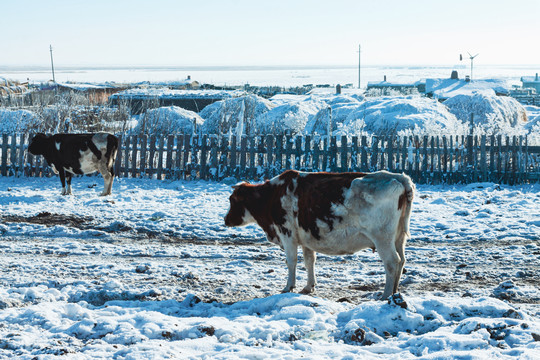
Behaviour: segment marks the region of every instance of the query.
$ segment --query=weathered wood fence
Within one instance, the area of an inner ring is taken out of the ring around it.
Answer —
[[[287,169],[295,169],[305,171],[374,171],[382,169],[409,174],[415,182],[435,184],[448,183],[490,182],[512,184],[540,182],[540,146],[529,146],[525,137],[489,136],[419,136],[381,138],[373,137],[356,137],[266,136],[248,137],[173,135],[163,137],[128,135],[119,135],[121,143],[115,166],[115,173],[121,177],[144,177],[162,179],[193,179],[220,180],[228,178],[260,180],[272,177]],[[34,157],[26,151],[31,134],[2,134],[0,138],[0,176],[48,176],[52,174],[41,156]]]

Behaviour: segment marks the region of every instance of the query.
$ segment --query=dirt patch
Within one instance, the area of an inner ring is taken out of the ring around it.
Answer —
[[[91,223],[94,219],[92,217],[88,217],[69,215],[54,214],[47,212],[42,212],[34,216],[25,217],[25,216],[14,215],[2,216],[1,218],[3,222],[22,223],[40,224],[42,225],[51,226],[60,225],[78,228],[81,229],[87,229],[91,227]]]

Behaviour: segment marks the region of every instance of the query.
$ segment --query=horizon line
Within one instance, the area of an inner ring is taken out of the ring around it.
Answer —
[[[357,69],[359,65],[343,64],[308,64],[300,65],[296,64],[272,65],[170,65],[143,64],[135,65],[109,64],[73,64],[59,65],[55,64],[56,70],[77,70],[75,69],[96,70],[105,69],[110,70],[119,69],[142,69],[187,70],[242,70],[272,70],[295,69]],[[389,63],[387,64],[364,64],[360,68],[383,67],[411,67],[420,68],[424,67],[429,68],[464,67],[468,67],[468,64],[456,64],[404,63],[400,64],[396,63]],[[11,71],[26,70],[46,70],[50,69],[50,65],[33,64],[21,65],[9,64],[11,65],[0,65],[0,71],[11,70]],[[540,64],[475,64],[475,68],[485,66],[490,67],[494,66],[507,67],[538,67],[540,70]]]

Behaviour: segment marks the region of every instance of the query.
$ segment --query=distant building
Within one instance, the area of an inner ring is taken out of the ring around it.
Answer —
[[[123,90],[123,88],[112,84],[97,84],[75,83],[57,83],[57,87],[60,94],[71,93],[71,92],[87,96],[91,103],[107,103],[109,96],[119,91]]]
[[[527,76],[521,77],[522,86],[524,89],[528,88],[532,88],[536,90],[536,93],[540,94],[540,81],[538,73],[536,73],[536,76]]]
[[[405,94],[409,94],[413,92],[417,91],[421,93],[425,92],[425,81],[418,81],[411,83],[402,83],[392,82],[387,81],[386,76],[384,76],[384,80],[380,82],[376,82],[372,81],[368,82],[367,87],[367,91],[374,90],[381,90],[382,92],[386,92],[390,90],[396,91]]]
[[[173,90],[165,88],[157,89],[151,88],[149,89],[131,89],[116,93],[109,97],[109,103],[112,105],[118,105],[123,102],[130,106],[132,114],[139,114],[144,113],[147,109],[168,106],[177,106],[195,112],[200,112],[204,107],[218,101],[247,95],[246,91],[236,90]]]
[[[492,91],[497,95],[502,95],[504,96],[509,94],[509,86],[507,82],[503,80],[493,79],[486,79],[470,81],[466,79],[451,79],[453,78],[443,79],[438,78],[434,79],[426,79],[425,88],[425,95],[443,101],[457,95],[470,95],[477,92],[488,91]]]

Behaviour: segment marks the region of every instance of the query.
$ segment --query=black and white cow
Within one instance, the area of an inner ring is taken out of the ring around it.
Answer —
[[[283,292],[289,292],[295,287],[297,258],[297,247],[302,246],[307,275],[307,284],[302,293],[311,293],[316,283],[314,269],[316,252],[332,255],[352,254],[362,249],[369,248],[377,250],[383,262],[386,273],[386,283],[382,297],[386,298],[396,293],[405,261],[404,247],[409,234],[409,224],[415,185],[408,176],[381,171],[372,173],[307,173],[290,170],[262,184],[255,185],[244,183],[234,186],[235,189],[230,197],[230,208],[225,218],[225,226],[240,226],[255,222],[265,231],[268,240],[281,246],[285,251],[288,270],[288,280]]]
[[[104,189],[101,195],[103,196],[111,194],[112,186],[114,179],[114,164],[119,144],[117,137],[109,133],[100,132],[102,133],[84,134],[63,134],[47,135],[40,133],[33,137],[30,143],[28,150],[32,155],[42,155],[55,173],[59,174],[62,185],[62,195],[68,195],[72,194],[71,181],[73,174],[86,174],[98,171],[101,173],[104,179]]]

